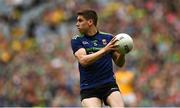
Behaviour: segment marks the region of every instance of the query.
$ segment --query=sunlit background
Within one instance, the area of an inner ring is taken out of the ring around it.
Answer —
[[[76,12],[81,9],[92,9],[96,10],[99,16],[99,20],[98,27],[100,31],[111,33],[115,35],[122,32],[130,34],[134,41],[134,49],[130,53],[126,55],[126,64],[121,68],[115,67],[117,82],[121,90],[126,106],[150,106],[156,106],[173,107],[180,106],[180,19],[180,0],[0,0],[0,106],[60,106],[81,106],[79,91],[79,78],[78,63],[72,53],[70,42],[71,38],[78,32],[75,26],[76,20]]]

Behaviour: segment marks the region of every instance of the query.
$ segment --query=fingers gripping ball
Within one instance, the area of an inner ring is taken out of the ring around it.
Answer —
[[[115,36],[118,41],[114,44],[117,45],[118,45],[118,51],[123,54],[126,54],[130,52],[133,48],[133,40],[130,35],[129,35],[125,33],[121,33]]]

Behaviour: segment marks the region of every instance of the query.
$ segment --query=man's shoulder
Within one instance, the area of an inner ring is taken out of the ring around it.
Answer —
[[[74,35],[72,38],[72,40],[76,40],[84,37],[84,35],[82,34],[77,34],[79,35]]]
[[[113,34],[105,32],[100,31],[99,34],[105,35],[108,36],[106,35],[110,36],[113,36]]]

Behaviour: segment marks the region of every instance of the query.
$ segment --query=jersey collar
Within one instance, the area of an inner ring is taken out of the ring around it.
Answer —
[[[91,37],[95,37],[98,33],[99,35],[99,31],[98,31],[93,35],[86,35],[84,36]]]

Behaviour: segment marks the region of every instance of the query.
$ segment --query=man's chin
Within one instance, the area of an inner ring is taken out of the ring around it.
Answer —
[[[86,30],[82,29],[78,29],[79,33],[81,34],[85,34],[86,32]]]
[[[81,34],[84,34],[84,32],[79,30],[80,35]]]

